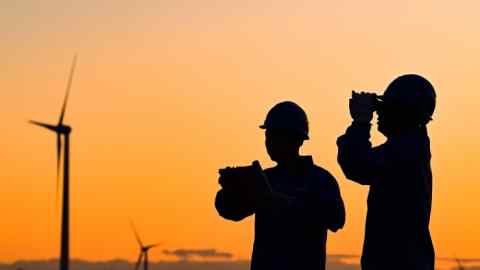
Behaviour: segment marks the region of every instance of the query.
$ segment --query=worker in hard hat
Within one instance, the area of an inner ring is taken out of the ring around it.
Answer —
[[[369,186],[368,207],[365,236],[361,261],[362,270],[434,270],[434,250],[429,230],[429,224],[432,201],[432,175],[430,163],[431,157],[429,137],[427,131],[427,124],[431,121],[436,102],[436,96],[433,86],[424,78],[418,75],[409,74],[401,76],[391,82],[382,96],[369,93],[353,93],[350,103],[350,111],[353,121],[345,134],[338,139],[338,161],[346,177],[360,184]],[[387,137],[387,142],[374,148],[369,140],[372,118],[375,110],[378,116],[378,130]]]
[[[267,151],[270,157],[277,165],[272,168],[265,169],[262,176],[256,177],[257,193],[257,198],[251,206],[241,200],[225,179],[220,178],[222,189],[217,193],[215,205],[220,215],[229,220],[239,221],[255,213],[255,237],[251,265],[251,270],[296,270],[301,269],[324,270],[326,253],[327,229],[334,232],[343,227],[345,220],[345,211],[339,188],[335,179],[329,172],[314,164],[311,156],[300,156],[300,149],[305,140],[309,140],[309,131],[307,117],[303,109],[294,103],[288,101],[277,104],[268,112],[265,122],[260,127],[265,130],[265,143]]]

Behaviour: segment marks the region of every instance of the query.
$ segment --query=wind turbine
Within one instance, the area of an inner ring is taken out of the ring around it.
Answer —
[[[59,264],[60,264],[60,270],[69,270],[69,168],[70,134],[72,130],[71,127],[63,123],[64,118],[71,87],[77,59],[75,54],[72,64],[67,84],[66,93],[59,120],[58,125],[53,125],[35,121],[29,121],[33,124],[47,129],[56,133],[57,137],[57,201],[59,196],[60,176],[61,150],[62,150],[62,135],[64,138],[65,147],[63,148],[64,152],[63,179],[63,196],[61,234],[61,248]]]
[[[148,270],[148,251],[152,248],[156,247],[160,245],[160,243],[155,244],[151,245],[144,245],[132,221],[131,223],[132,229],[135,235],[135,236],[140,248],[140,253],[137,261],[135,266],[135,270],[139,270],[141,264],[143,259],[144,270]]]
[[[460,259],[458,258],[454,259],[456,260],[458,266],[458,270],[464,270],[465,269],[462,264]]]

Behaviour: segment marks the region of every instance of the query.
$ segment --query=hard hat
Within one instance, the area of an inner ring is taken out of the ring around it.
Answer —
[[[300,134],[304,140],[308,140],[309,138],[308,134],[309,130],[308,122],[306,113],[300,106],[293,102],[289,101],[285,101],[277,104],[269,111],[267,115],[263,125],[260,126],[260,128],[265,129],[270,129],[283,130]]]
[[[413,74],[407,74],[399,77],[392,81],[387,88],[384,93],[380,98],[383,102],[385,109],[389,110],[389,106],[398,113],[404,114],[407,117],[425,124],[430,121],[435,109],[436,101],[436,94],[434,88],[430,82],[422,76]]]

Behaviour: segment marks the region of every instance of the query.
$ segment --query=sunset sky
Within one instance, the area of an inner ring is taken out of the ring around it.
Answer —
[[[0,5],[0,111],[3,128],[0,134],[0,177],[2,184],[0,195],[0,261],[53,258],[59,255],[60,214],[55,204],[55,134],[27,124],[28,119],[57,123],[72,56],[78,52],[79,59],[66,120],[73,127],[71,166],[71,257],[93,260],[120,258],[135,260],[137,248],[128,220],[134,220],[145,242],[162,242],[165,249],[188,248],[212,248],[233,253],[237,259],[249,259],[253,236],[252,217],[238,224],[220,219],[214,208],[218,168],[230,165],[245,165],[258,158],[264,167],[272,166],[264,148],[264,133],[258,128],[270,107],[282,100],[294,100],[307,111],[311,125],[311,137],[301,152],[313,155],[317,164],[329,170],[338,180],[347,207],[347,224],[343,230],[329,237],[328,252],[334,254],[360,254],[365,220],[367,189],[346,180],[336,162],[336,139],[350,123],[347,105],[351,90],[382,92],[392,79],[403,73],[420,73],[432,81],[438,93],[438,108],[430,127],[433,154],[434,194],[431,229],[438,257],[479,257],[480,229],[480,126],[477,119],[480,114],[480,31],[478,15],[480,2],[473,0],[333,1],[201,0],[126,1],[121,0],[47,1],[2,1]],[[155,260],[166,258],[160,248],[149,255]],[[376,133],[373,141],[380,143],[385,139]]]

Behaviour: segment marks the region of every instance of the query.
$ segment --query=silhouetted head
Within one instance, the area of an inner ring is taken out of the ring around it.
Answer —
[[[390,83],[380,100],[377,110],[378,118],[378,127],[379,131],[388,136],[404,132],[404,131],[424,126],[431,121],[435,109],[436,99],[436,94],[434,88],[430,82],[421,76],[413,74],[409,74],[398,77]]]
[[[307,116],[303,109],[293,102],[287,101],[276,104],[268,113],[265,122],[259,127],[266,130],[265,134],[266,138],[265,142],[268,153],[272,160],[278,163],[283,163],[291,161],[295,159],[299,156],[299,148],[303,145],[303,141],[309,139],[308,132],[309,132]]]

